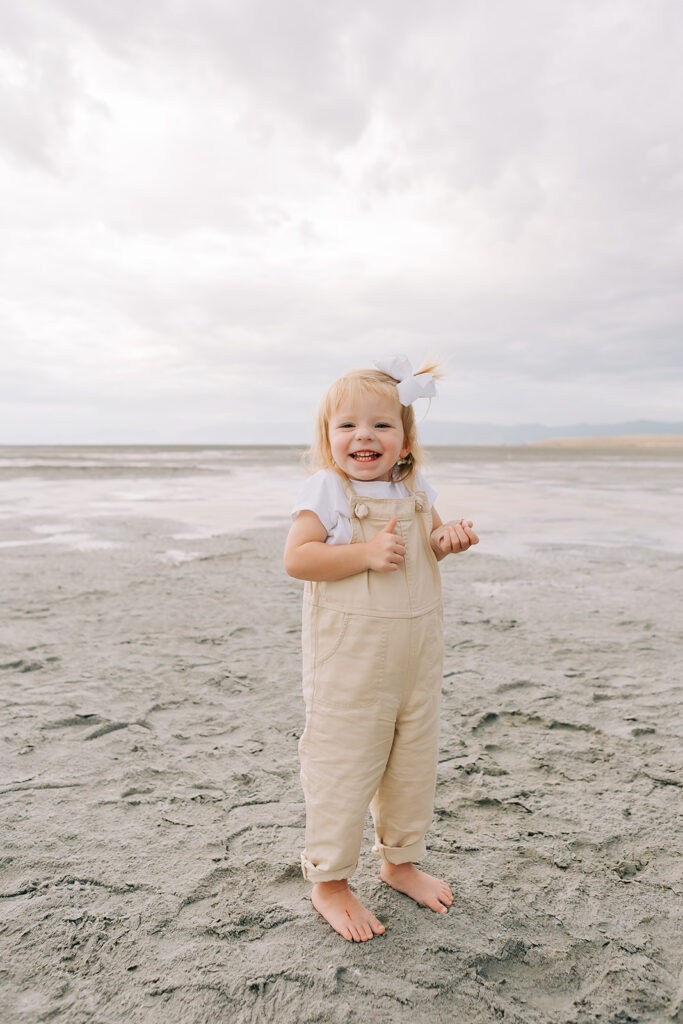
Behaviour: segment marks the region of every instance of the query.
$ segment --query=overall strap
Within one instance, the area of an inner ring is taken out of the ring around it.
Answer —
[[[400,481],[408,489],[410,497],[415,497],[415,478],[414,471],[415,470],[411,469],[407,476]]]
[[[342,478],[342,482],[345,493],[347,497],[350,501],[356,498],[357,496],[347,476],[343,474]]]

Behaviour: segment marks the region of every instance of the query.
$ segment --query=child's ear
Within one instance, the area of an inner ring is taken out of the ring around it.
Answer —
[[[402,448],[400,452],[400,457],[405,458],[410,453],[411,445],[410,439],[406,439],[404,435],[404,443]]]

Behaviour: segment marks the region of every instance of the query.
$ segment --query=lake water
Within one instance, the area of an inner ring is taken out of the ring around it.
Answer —
[[[42,544],[84,551],[132,544],[127,525],[149,520],[167,540],[170,552],[180,560],[193,554],[182,547],[189,542],[255,527],[285,526],[300,483],[307,476],[300,463],[301,447],[164,446],[54,447],[0,447],[0,548]],[[526,447],[449,447],[430,449],[427,476],[439,493],[436,505],[443,519],[469,516],[481,534],[481,550],[509,556],[543,550],[546,546],[596,545],[683,552],[683,448],[540,448]]]

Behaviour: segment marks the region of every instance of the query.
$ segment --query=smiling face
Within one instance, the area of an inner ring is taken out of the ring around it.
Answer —
[[[347,397],[329,420],[329,442],[334,462],[349,478],[360,481],[377,480],[390,481],[393,467],[398,459],[406,456],[411,449],[404,436],[400,404],[398,398],[391,398],[381,393],[365,391],[352,397]]]

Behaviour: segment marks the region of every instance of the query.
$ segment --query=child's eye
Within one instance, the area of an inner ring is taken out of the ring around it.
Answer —
[[[343,429],[347,428],[351,428],[354,426],[352,422],[347,422],[339,425],[340,428]]]
[[[392,425],[386,423],[381,422],[376,424],[376,429],[383,428],[388,428]]]

